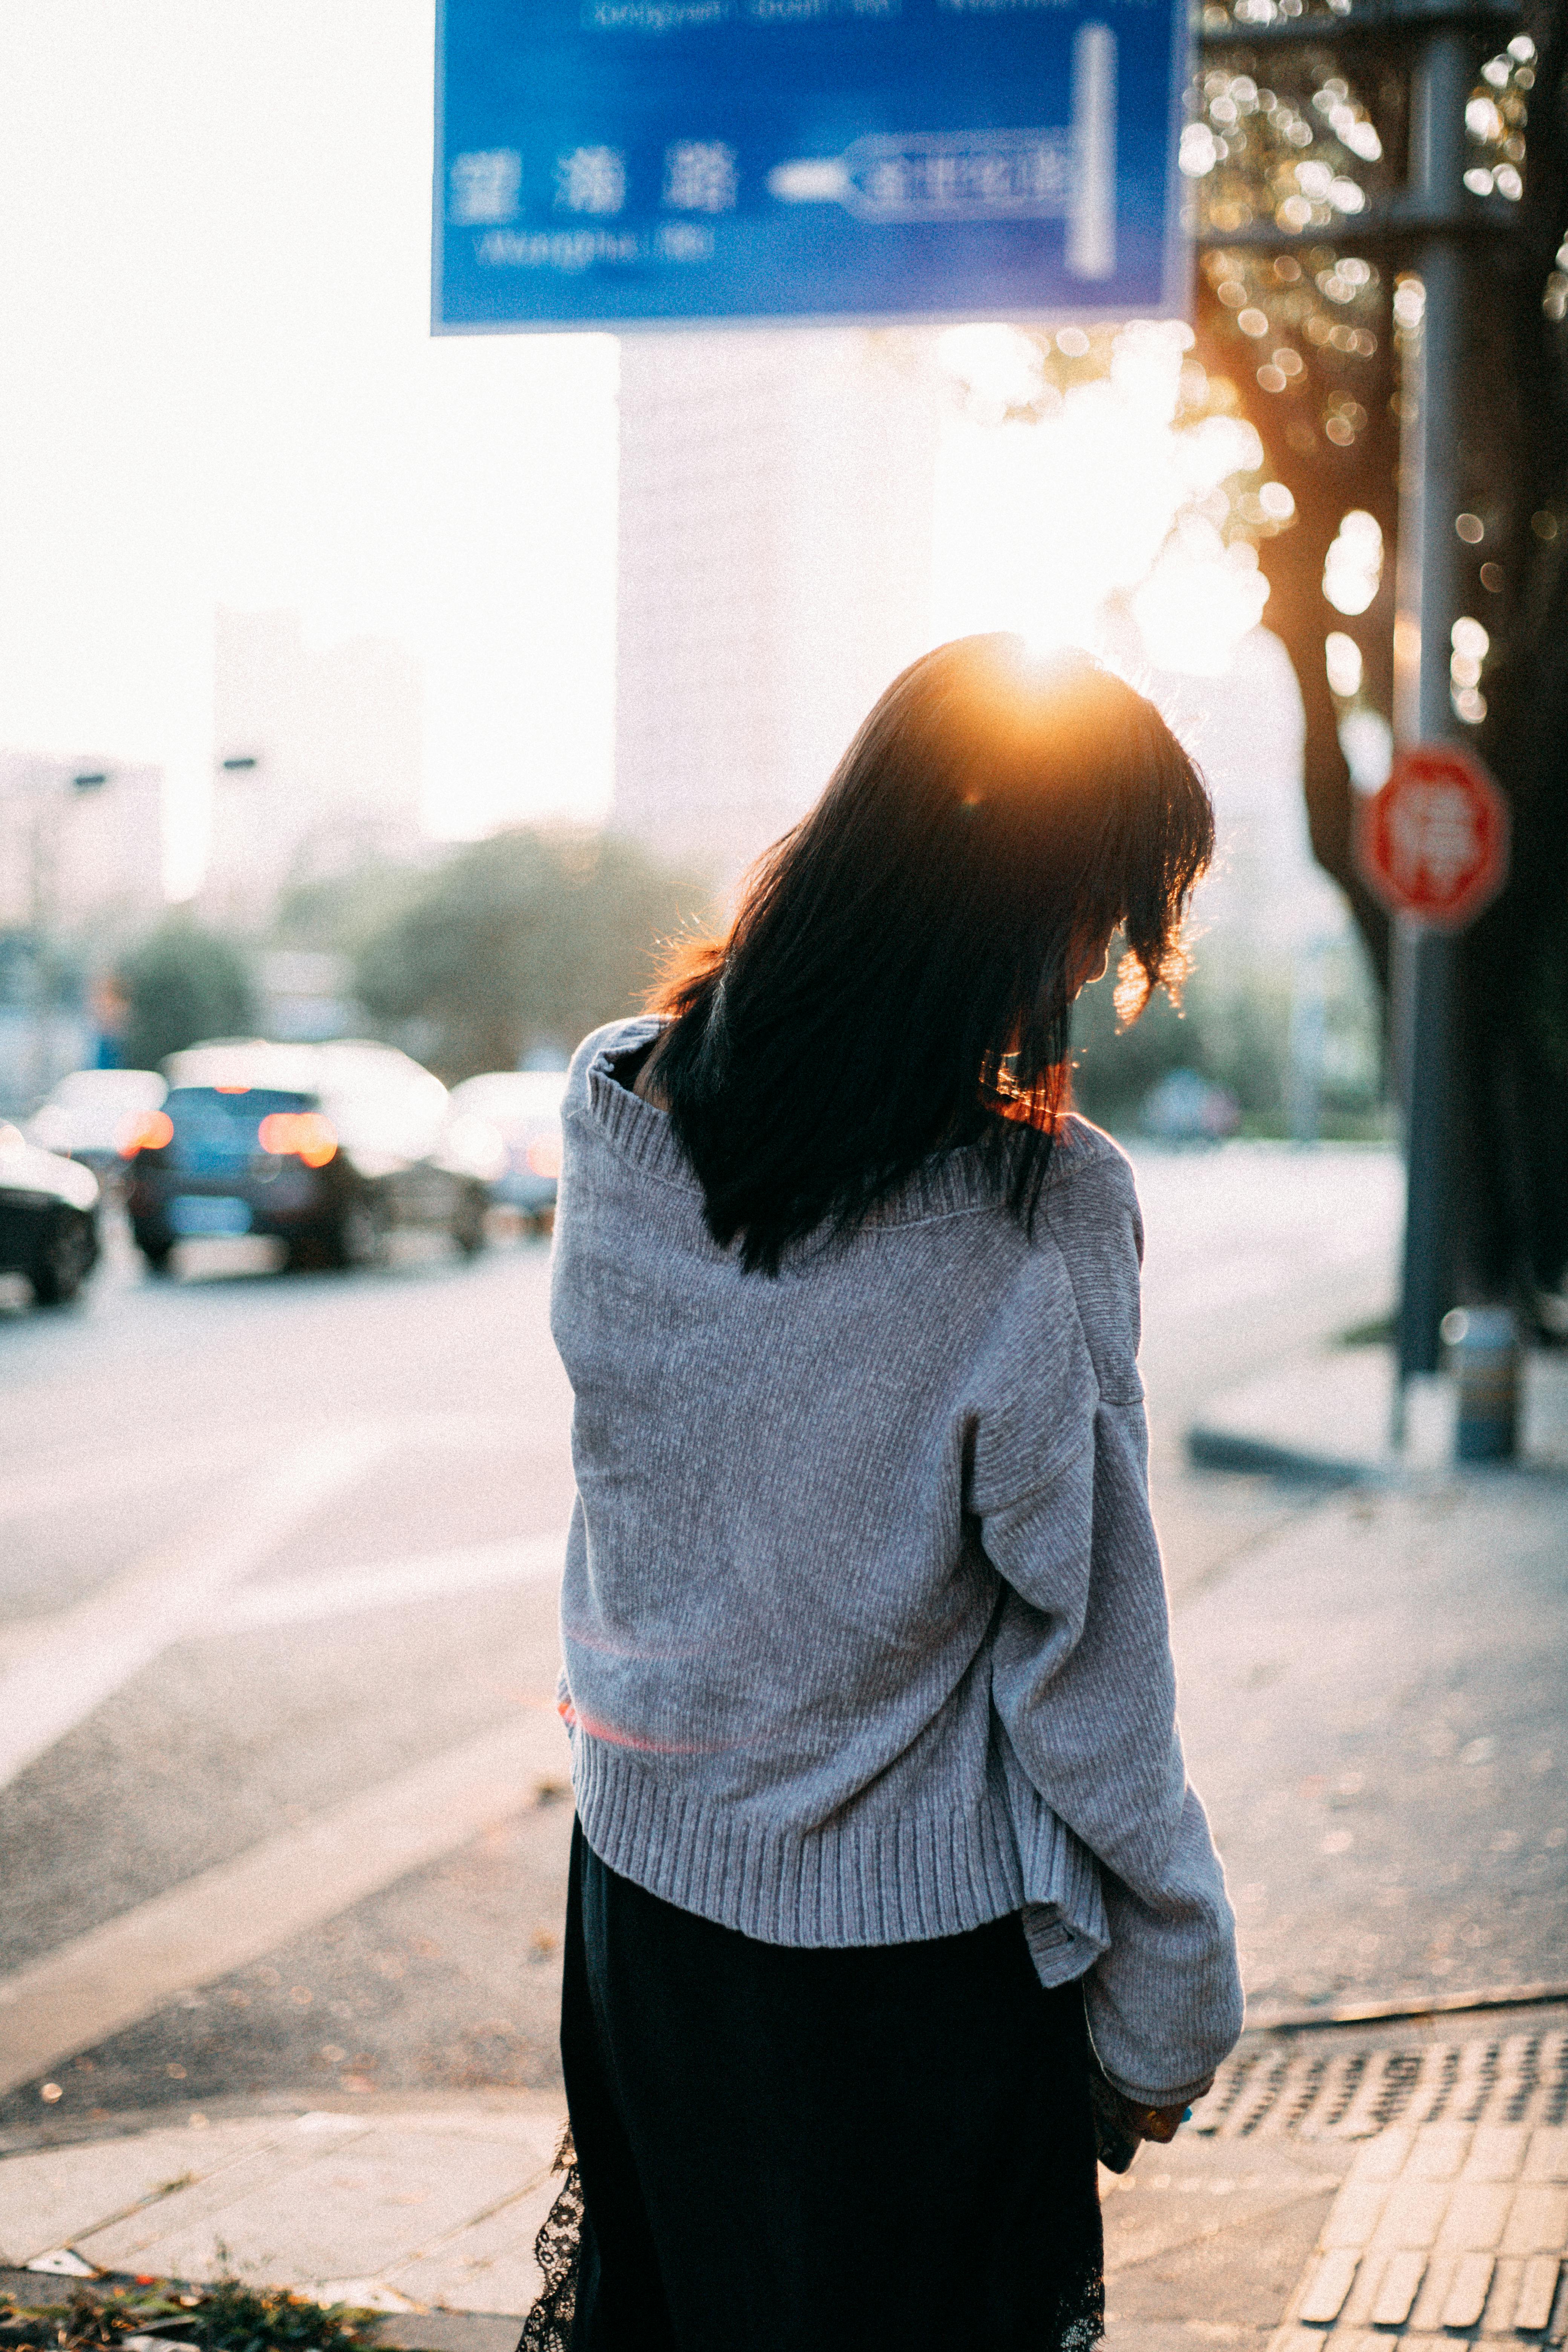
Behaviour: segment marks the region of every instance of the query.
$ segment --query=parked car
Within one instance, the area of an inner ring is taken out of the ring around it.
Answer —
[[[526,1071],[488,1073],[467,1079],[451,1091],[453,1118],[481,1121],[498,1135],[505,1155],[505,1166],[491,1186],[492,1197],[542,1226],[554,1210],[562,1155],[561,1109],[566,1081],[565,1072]]]
[[[131,1165],[127,1201],[134,1238],[152,1268],[166,1268],[176,1242],[186,1237],[256,1234],[280,1238],[293,1264],[366,1265],[381,1261],[395,1229],[417,1226],[445,1231],[466,1255],[483,1247],[489,1180],[500,1165],[496,1139],[464,1137],[448,1117],[448,1091],[434,1076],[395,1049],[367,1040],[300,1046],[237,1039],[196,1046],[168,1058],[166,1097],[128,1139]]]
[[[1169,1072],[1149,1091],[1141,1107],[1139,1124],[1144,1133],[1167,1143],[1205,1145],[1217,1143],[1238,1131],[1241,1108],[1231,1090],[1211,1081],[1191,1069],[1178,1068]]]
[[[47,1150],[77,1159],[101,1179],[120,1173],[124,1165],[121,1144],[135,1122],[161,1107],[167,1090],[165,1079],[154,1070],[93,1068],[75,1071],[61,1079],[26,1127],[27,1139]]]
[[[0,1272],[25,1276],[39,1306],[61,1305],[74,1297],[99,1256],[97,1214],[100,1189],[91,1171],[73,1160],[31,1145],[16,1127],[0,1122]]]

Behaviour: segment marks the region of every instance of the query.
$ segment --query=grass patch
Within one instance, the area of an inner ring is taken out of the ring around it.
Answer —
[[[232,2277],[196,2291],[153,2281],[119,2287],[79,2284],[63,2303],[26,2306],[0,2297],[0,2346],[15,2352],[114,2352],[133,2337],[149,2337],[208,2352],[366,2352],[374,2346],[377,2314],[345,2305],[321,2305],[286,2289],[253,2288]]]

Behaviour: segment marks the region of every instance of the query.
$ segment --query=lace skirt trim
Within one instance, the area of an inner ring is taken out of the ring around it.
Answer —
[[[544,2284],[525,2322],[517,2352],[568,2352],[575,2312],[584,2200],[570,2125],[565,2126],[552,2169],[566,2178],[535,2239],[534,2254]]]
[[[552,2169],[566,2178],[535,2239],[534,2253],[544,2284],[523,2326],[517,2352],[569,2352],[575,2312],[584,2210],[583,2192],[570,2125],[559,2143]],[[1104,2336],[1104,2291],[1102,2267],[1097,2260],[1059,2299],[1054,2331],[1042,2330],[1040,2352],[1091,2352]]]

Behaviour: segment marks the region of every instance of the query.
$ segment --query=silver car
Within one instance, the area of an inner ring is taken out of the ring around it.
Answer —
[[[471,1121],[489,1129],[498,1139],[505,1160],[491,1182],[491,1200],[515,1209],[541,1229],[547,1224],[554,1210],[562,1152],[561,1108],[567,1077],[564,1071],[490,1072],[465,1080],[453,1089],[449,1106],[453,1121]]]
[[[155,1070],[89,1068],[75,1071],[61,1079],[24,1128],[27,1140],[45,1150],[71,1158],[90,1168],[100,1180],[116,1173],[124,1166],[127,1140],[140,1118],[161,1108],[167,1091],[166,1080]]]

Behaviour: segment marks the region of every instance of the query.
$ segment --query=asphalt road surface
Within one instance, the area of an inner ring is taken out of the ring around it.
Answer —
[[[44,1316],[0,1295],[0,2126],[92,2122],[163,2106],[195,2112],[256,2096],[553,2084],[561,1912],[571,1810],[553,1702],[555,1575],[571,1496],[567,1389],[547,1334],[548,1246],[505,1239],[472,1264],[412,1241],[384,1271],[279,1276],[252,1244],[188,1244],[177,1279],[151,1280],[119,1239],[80,1305]],[[1265,1990],[1286,1999],[1418,1973],[1454,1907],[1441,1888],[1384,1906],[1405,1925],[1383,1955],[1366,1950],[1368,1892],[1277,1869],[1282,1837],[1321,1848],[1315,1808],[1358,1801],[1340,1748],[1323,1768],[1317,1654],[1299,1588],[1268,1576],[1237,1615],[1226,1600],[1284,1545],[1352,1580],[1322,1602],[1335,1624],[1355,1618],[1352,1506],[1184,1469],[1179,1434],[1204,1399],[1387,1307],[1399,1206],[1396,1166],[1379,1151],[1230,1147],[1139,1162],[1149,1233],[1145,1350],[1157,1501],[1203,1769],[1222,1782],[1216,1822],[1234,1825]],[[1503,1757],[1453,1703],[1417,1759],[1436,1819],[1448,1802],[1444,1759],[1468,1751],[1467,1802]],[[1235,1715],[1229,1694],[1304,1675],[1278,1730],[1256,1704]],[[1540,1935],[1562,1927],[1560,1867],[1529,1879],[1544,1901]],[[1529,1701],[1525,1738],[1557,1708],[1554,1686]],[[1544,1583],[1534,1639],[1562,1630]],[[1533,1860],[1537,1817],[1507,1856]],[[1403,1834],[1385,1803],[1384,1845]]]

